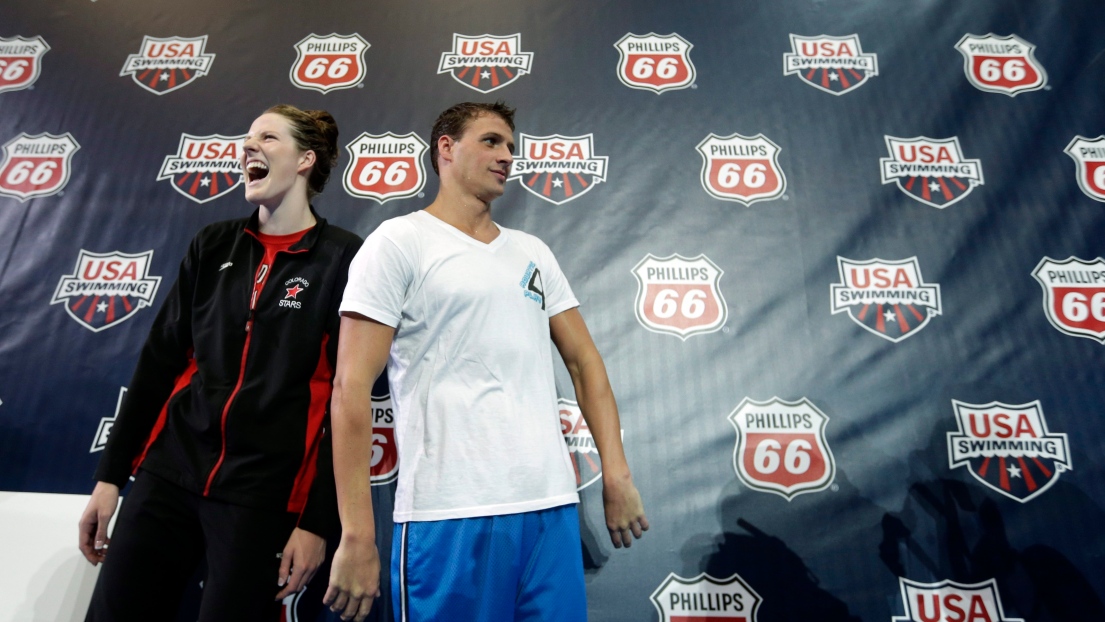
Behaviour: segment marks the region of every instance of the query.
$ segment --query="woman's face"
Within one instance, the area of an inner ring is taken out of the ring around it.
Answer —
[[[300,151],[291,132],[291,127],[286,117],[273,113],[265,113],[253,122],[245,139],[241,159],[242,170],[245,176],[245,197],[251,204],[278,207],[296,186],[301,174],[308,172],[314,162],[314,151]],[[306,196],[306,177],[303,175],[301,192]]]

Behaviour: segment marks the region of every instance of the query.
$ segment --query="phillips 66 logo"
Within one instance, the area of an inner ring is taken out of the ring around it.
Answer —
[[[635,306],[636,317],[641,325],[652,332],[673,334],[684,340],[693,335],[718,331],[727,319],[727,306],[718,286],[723,271],[704,254],[689,259],[677,254],[661,258],[649,254],[632,269],[639,285]]]
[[[371,476],[370,477],[371,485],[380,485],[387,484],[396,480],[398,476],[398,451],[396,446],[394,408],[386,383],[377,383],[372,392],[371,400],[372,422]]]
[[[215,58],[215,54],[204,54],[208,35],[197,37],[169,37],[163,38],[144,36],[139,54],[129,54],[119,76],[131,76],[135,83],[144,89],[157,95],[161,95],[182,88],[201,76],[207,75]]]
[[[3,160],[0,164],[0,194],[18,198],[21,202],[34,197],[53,195],[61,191],[69,180],[71,169],[70,163],[73,155],[80,147],[70,133],[57,136],[45,133],[34,135],[23,133],[3,145]]]
[[[1055,483],[1063,472],[1072,470],[1066,433],[1049,433],[1039,401],[1018,405],[1010,405],[995,401],[979,405],[952,400],[959,431],[947,433],[950,468],[966,467],[974,478],[997,492],[1022,503],[1026,502],[1041,494]]]
[[[197,203],[205,203],[229,193],[242,182],[242,172],[239,157],[244,136],[225,136],[219,135],[195,136],[185,133],[181,136],[177,154],[166,156],[156,180],[170,180],[173,189]]]
[[[780,495],[789,501],[799,494],[823,490],[831,485],[835,474],[835,461],[825,440],[825,428],[829,418],[806,398],[791,402],[774,397],[763,403],[746,397],[729,416],[729,420],[736,429],[737,439],[734,455],[734,467],[739,478],[751,488]]]
[[[940,285],[924,283],[916,257],[894,261],[877,259],[853,260],[837,256],[840,283],[831,285],[831,310],[833,314],[846,313],[856,324],[883,338],[896,343],[914,335],[927,325],[932,316],[941,315]]]
[[[1045,257],[1039,263],[1032,274],[1042,286],[1044,295],[1043,305],[1048,320],[1056,329],[1068,335],[1093,339],[1105,344],[1105,260],[1099,257],[1091,262],[1073,257],[1060,261]]]
[[[877,54],[863,53],[858,35],[840,37],[824,35],[810,37],[790,34],[792,52],[784,55],[784,75],[798,75],[802,81],[818,89],[838,96],[858,88],[872,76],[878,75]]]
[[[581,490],[592,484],[600,478],[602,473],[602,466],[600,457],[592,435],[588,427],[577,402],[563,398],[559,398],[558,403],[561,431],[573,463],[575,474],[577,490]]]
[[[0,38],[0,92],[19,90],[29,87],[37,80],[41,72],[41,58],[51,48],[41,36],[30,38],[18,36],[13,38]]]
[[[1076,178],[1079,186],[1086,195],[1095,200],[1105,202],[1105,134],[1094,139],[1077,136],[1067,145],[1065,152],[1076,162]]]
[[[389,132],[382,135],[363,133],[346,146],[350,159],[343,177],[343,183],[347,192],[354,197],[372,199],[382,204],[389,200],[414,196],[424,189],[426,175],[422,157],[429,147],[426,142],[413,132],[402,136]]]
[[[478,36],[469,36],[453,34],[453,50],[442,54],[437,74],[450,73],[453,79],[467,87],[482,93],[487,93],[503,87],[531,72],[533,52],[521,52],[520,34],[505,36],[482,35]]]
[[[718,579],[704,573],[692,578],[685,578],[671,573],[649,597],[659,614],[659,622],[756,622],[758,609],[763,599],[736,573],[726,579]]]
[[[964,70],[969,81],[979,90],[1015,96],[1019,93],[1043,89],[1047,82],[1046,72],[1034,55],[1035,46],[1015,35],[1000,37],[991,33],[984,36],[964,35],[955,47],[964,57]]]
[[[922,583],[899,577],[901,595],[903,600],[905,616],[893,616],[892,622],[1024,622],[1023,619],[1005,617],[996,581],[992,579],[973,584],[967,584],[946,580],[935,583]]]
[[[689,53],[693,45],[681,36],[674,33],[664,36],[653,33],[641,36],[628,33],[615,44],[620,56],[617,72],[619,80],[625,85],[632,88],[652,91],[659,94],[665,91],[687,88],[695,81],[695,69],[689,57]]]
[[[353,87],[362,81],[366,73],[362,55],[371,45],[357,33],[350,35],[340,35],[333,33],[327,36],[309,35],[295,45],[297,57],[290,70],[289,76],[292,83],[299,88],[315,90],[324,93],[335,90]]]
[[[705,191],[715,198],[739,202],[747,206],[757,201],[778,199],[786,191],[786,179],[778,163],[779,146],[762,134],[751,137],[734,134],[724,137],[712,133],[696,146],[703,158],[701,182]]]
[[[594,155],[593,134],[575,137],[556,135],[539,137],[522,133],[520,137],[518,150],[507,179],[518,179],[525,189],[548,202],[558,205],[578,198],[606,179],[608,157]]]

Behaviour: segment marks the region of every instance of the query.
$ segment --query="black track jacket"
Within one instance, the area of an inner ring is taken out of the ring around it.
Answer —
[[[203,496],[245,506],[299,513],[299,527],[325,537],[336,532],[338,523],[329,434],[329,409],[338,338],[339,308],[350,264],[362,239],[321,219],[287,252],[278,252],[270,267],[260,265],[265,253],[258,237],[258,213],[246,219],[216,223],[203,228],[192,241],[176,281],[155,319],[94,478],[122,487],[139,467]],[[265,279],[259,295],[251,302],[257,279]]]

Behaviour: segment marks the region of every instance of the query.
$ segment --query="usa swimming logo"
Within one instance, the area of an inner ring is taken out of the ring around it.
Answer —
[[[50,304],[64,304],[67,313],[77,323],[93,332],[99,332],[117,325],[133,317],[139,310],[152,305],[162,277],[149,275],[154,250],[133,254],[120,252],[96,253],[81,249],[72,275],[63,275],[57,286]]]
[[[803,36],[790,34],[792,51],[784,55],[784,75],[798,75],[802,81],[822,91],[839,96],[854,90],[866,83],[870,77],[878,75],[877,54],[863,52],[858,35],[842,36]]]
[[[984,184],[980,159],[968,159],[964,157],[957,137],[942,139],[933,139],[925,137],[905,138],[884,136],[890,157],[880,159],[882,184],[895,183],[902,192],[913,199],[939,209],[945,208],[963,199],[976,187]]]
[[[560,397],[558,404],[561,432],[573,463],[577,491],[582,490],[597,481],[602,476],[602,465],[595,441],[576,401]],[[625,434],[623,429],[620,433]]]
[[[517,179],[526,190],[546,201],[558,205],[576,199],[590,191],[598,184],[606,180],[608,156],[594,155],[593,134],[578,136],[533,136],[522,133],[520,137],[518,152],[515,156],[508,179]]]
[[[1005,94],[1012,97],[1020,93],[1043,89],[1047,83],[1047,73],[1034,55],[1035,46],[1014,34],[1002,37],[991,33],[983,36],[965,34],[954,47],[964,56],[964,70],[969,82],[979,90]]]
[[[198,37],[169,37],[163,38],[144,36],[139,53],[129,55],[119,75],[124,76],[131,76],[135,83],[158,96],[184,87],[198,78],[207,74],[215,58],[215,54],[205,54],[207,35]]]
[[[157,181],[170,180],[174,190],[191,200],[202,204],[228,194],[242,183],[240,153],[245,136],[225,136],[221,135],[195,136],[185,133],[181,136],[177,154],[166,156],[157,177]]]
[[[671,572],[651,595],[650,599],[658,613],[660,622],[757,622],[757,611],[763,600],[745,580],[736,574],[724,579],[719,579],[704,573],[687,579]]]
[[[997,584],[993,578],[977,583],[969,584],[946,580],[934,583],[922,583],[899,577],[900,588],[905,615],[892,617],[892,622],[1025,622],[1020,618],[1005,617]]]
[[[942,313],[939,285],[924,282],[916,256],[902,260],[853,260],[837,256],[840,282],[831,286],[831,314],[846,313],[851,320],[868,331],[896,344],[914,335],[926,326],[932,317]]]
[[[438,68],[437,74],[450,74],[455,81],[469,88],[482,93],[487,93],[505,87],[532,71],[533,52],[521,52],[521,35],[497,36],[487,34],[478,36],[468,36],[454,33],[452,50],[442,54]]]

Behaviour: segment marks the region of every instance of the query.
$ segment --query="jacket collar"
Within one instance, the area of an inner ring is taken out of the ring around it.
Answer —
[[[327,223],[325,219],[318,215],[313,206],[309,205],[309,209],[316,220],[316,225],[309,230],[304,235],[298,242],[288,249],[291,252],[303,251],[311,249],[317,241],[321,234]],[[247,221],[244,227],[244,231],[256,239],[259,239],[259,208],[257,208]]]

